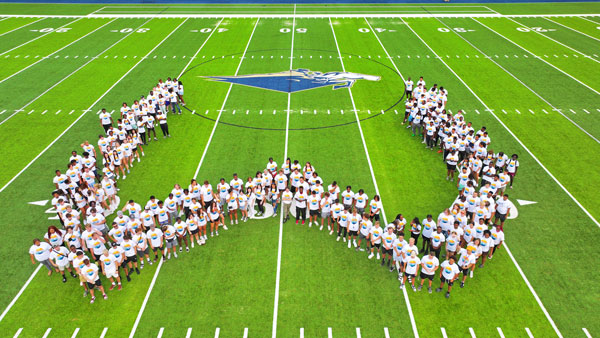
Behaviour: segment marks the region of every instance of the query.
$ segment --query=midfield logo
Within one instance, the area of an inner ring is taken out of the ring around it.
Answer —
[[[287,93],[291,93],[306,90],[329,86],[333,86],[333,90],[344,88],[351,88],[357,80],[379,81],[381,77],[377,76],[348,72],[330,72],[324,73],[307,69],[295,69],[297,70],[284,71],[276,73],[256,74],[233,76],[201,76],[214,81],[225,82]]]

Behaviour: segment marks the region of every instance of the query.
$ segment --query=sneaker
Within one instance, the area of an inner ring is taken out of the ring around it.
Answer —
[[[62,282],[65,283],[67,282],[67,280],[65,276],[63,274]]]
[[[365,249],[363,248],[359,248],[358,247],[359,251],[363,251],[364,253]]]
[[[213,237],[214,237],[214,233],[212,231],[210,236]]]
[[[286,223],[288,220],[288,218],[284,218],[283,221],[283,223]],[[245,223],[245,220],[244,221]]]
[[[477,267],[479,268],[483,268],[484,266],[484,264],[482,263]]]
[[[124,181],[126,179],[126,175],[124,175],[123,177]]]
[[[321,225],[319,229],[321,232],[323,229],[323,225]]]
[[[381,266],[384,266],[385,262],[385,260],[382,260],[381,262]],[[379,257],[378,258],[379,260]]]
[[[96,298],[94,297],[92,297],[90,301],[90,304],[93,304],[94,303]]]
[[[337,241],[339,242],[340,238],[340,236],[338,236],[336,240]]]
[[[460,284],[460,288],[464,288],[464,284],[465,286],[464,282],[461,282]]]
[[[107,294],[103,294],[103,298],[106,300],[108,298]]]
[[[219,236],[219,234],[217,230],[216,232],[216,236]]]
[[[302,224],[303,225],[305,225],[305,221],[303,219]]]
[[[195,247],[194,242],[192,239],[191,244],[192,248],[194,248]],[[188,250],[189,252],[189,249]]]
[[[329,235],[332,235],[333,234],[333,230],[332,229],[329,233]]]
[[[128,275],[126,275],[126,278],[129,283],[131,280],[130,276]]]
[[[470,274],[470,278],[473,278],[473,272],[471,269]]]
[[[430,287],[428,287],[428,293],[431,294],[432,292],[432,288]]]
[[[120,284],[119,283],[117,289],[118,291],[122,290],[122,285]]]
[[[297,221],[296,219],[296,225],[300,224],[299,223],[298,219]]]
[[[396,267],[392,266],[389,268],[389,272],[393,272],[395,268]]]
[[[445,296],[446,298],[450,298],[450,292],[446,292]]]
[[[436,288],[435,292],[436,291],[437,292],[441,292],[442,290],[442,288]]]
[[[421,285],[416,289],[419,291],[423,290],[422,289],[422,285]]]
[[[379,261],[380,257],[380,255],[378,252],[377,254],[377,258]]]
[[[356,250],[354,251],[359,252],[359,248],[358,247],[354,249]]]
[[[493,256],[488,256],[488,259],[491,260]]]
[[[401,273],[399,273],[398,276],[398,280],[401,281],[402,281],[403,277]]]
[[[138,156],[137,161],[140,162],[140,158]]]
[[[235,222],[236,226],[238,223],[238,219],[236,219]]]
[[[404,283],[400,284],[399,288],[402,290],[403,288],[404,290],[404,284],[402,284]]]
[[[109,291],[111,291],[115,288],[115,284],[112,284],[110,288],[109,287]]]
[[[351,243],[349,240],[348,243],[347,247],[350,248],[351,248]]]
[[[223,225],[223,229],[226,230],[228,230],[228,227],[225,225]]]
[[[356,240],[353,240],[353,243],[354,247],[358,247]]]
[[[183,249],[180,245],[179,252],[182,252],[183,250]]]
[[[167,256],[167,259],[170,259],[171,257],[171,253],[169,252]]]
[[[72,271],[70,274],[73,278],[77,278],[77,274],[76,276]]]
[[[345,243],[347,241],[345,237],[344,236],[343,240]]]
[[[136,274],[138,274],[139,276],[140,272],[138,268],[135,268]]]
[[[189,252],[190,251],[188,246],[187,248],[186,246],[186,252]],[[192,245],[193,247],[193,243],[192,241]]]
[[[374,255],[372,252],[368,257],[368,259],[372,259],[374,256]]]
[[[159,139],[157,137],[153,137],[155,138],[153,139],[157,141]]]
[[[197,240],[197,244],[200,245],[201,245],[201,241],[199,240]],[[202,239],[204,240],[203,236]]]
[[[178,256],[176,252],[173,253],[175,258],[178,258]]]
[[[414,285],[412,285],[412,289],[415,293],[417,291]]]

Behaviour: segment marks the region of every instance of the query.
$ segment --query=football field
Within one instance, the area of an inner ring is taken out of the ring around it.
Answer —
[[[7,337],[588,337],[600,337],[600,246],[600,5],[592,2],[543,4],[342,4],[122,5],[0,4],[0,98],[0,287],[0,336]],[[441,293],[400,289],[396,275],[319,228],[283,223],[279,215],[241,223],[174,259],[147,266],[107,297],[90,304],[75,278],[63,283],[57,273],[48,277],[44,267],[31,264],[27,252],[33,238],[42,237],[50,224],[59,225],[50,202],[55,169],[65,170],[71,152],[87,139],[94,146],[103,130],[97,113],[105,107],[116,122],[123,102],[130,104],[166,77],[178,78],[185,85],[183,115],[169,115],[170,137],[151,142],[127,179],[118,181],[121,208],[130,198],[144,206],[150,194],[164,200],[177,182],[186,188],[192,178],[216,185],[221,177],[229,181],[235,172],[243,179],[265,169],[269,156],[281,165],[285,158],[312,163],[326,186],[335,180],[343,188],[363,189],[368,196],[380,195],[383,206],[382,224],[392,222],[399,212],[408,220],[438,214],[453,205],[457,195],[456,183],[447,181],[442,155],[428,149],[402,124],[405,108],[404,82],[410,77],[416,83],[421,75],[429,87],[435,83],[449,91],[446,109],[456,114],[460,109],[476,131],[485,126],[491,137],[490,150],[519,155],[520,166],[512,190],[507,190],[514,207],[504,227],[506,242],[462,289],[455,285],[449,300]],[[293,74],[313,75],[317,72],[357,73],[359,77],[348,86],[334,87],[328,82],[304,87],[287,79]]]

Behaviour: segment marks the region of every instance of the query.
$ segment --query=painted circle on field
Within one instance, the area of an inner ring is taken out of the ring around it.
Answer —
[[[391,78],[399,79],[401,85],[398,86],[399,95],[391,97],[388,103],[378,108],[373,108],[374,113],[364,118],[358,120],[362,122],[374,118],[394,109],[398,104],[402,102],[405,96],[405,85],[401,75],[393,68],[384,64],[380,58],[363,57],[359,55],[348,53],[341,53],[342,57],[369,62],[377,65],[378,69],[382,69],[382,73],[372,75],[347,72],[328,72],[324,74],[316,70],[313,72],[319,72],[315,78],[311,70],[297,69],[303,72],[308,71],[313,78],[313,83],[314,87],[309,89],[332,86],[339,89],[351,87],[357,81],[378,81]],[[303,128],[271,128],[233,123],[215,119],[204,115],[197,112],[194,116],[215,122],[224,125],[242,128],[272,131],[325,129],[345,126],[357,123],[356,120],[337,124],[325,125],[319,125]],[[180,76],[180,80],[185,80],[185,75],[196,72],[203,67],[210,66],[214,62],[244,55],[244,53],[236,53],[214,57],[193,66],[188,69]],[[317,49],[294,49],[298,52],[314,52],[323,53],[331,59],[339,59],[338,51],[323,50]],[[246,51],[245,58],[250,58],[261,53],[270,52],[276,52],[289,53],[289,49],[266,49],[262,50]],[[266,90],[274,90],[266,87],[274,86],[270,83],[265,85],[265,81],[260,85],[250,85],[253,87],[262,88]],[[192,113],[195,109],[189,103],[188,98],[188,104],[182,107]],[[226,81],[220,80],[218,81],[232,83],[232,76],[215,77],[215,78],[227,78]],[[268,74],[253,74],[252,76],[260,75],[261,77]],[[270,73],[267,75],[279,74],[281,73]],[[240,84],[247,86],[247,84],[236,82]],[[297,91],[291,90],[292,94]],[[293,73],[291,70],[285,72]],[[376,80],[373,78],[380,78]],[[299,91],[307,89],[300,89]]]

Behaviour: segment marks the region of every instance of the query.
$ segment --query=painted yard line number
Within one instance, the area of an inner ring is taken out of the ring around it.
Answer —
[[[38,30],[36,29],[35,29],[30,30],[34,32],[47,33],[53,32],[62,33],[67,32],[72,29],[70,28],[57,28],[59,29],[51,28],[43,28]]]
[[[190,32],[191,32],[209,33],[213,31],[213,28],[201,28],[203,29],[194,30],[190,30]],[[215,31],[218,33],[224,32],[229,30],[226,28],[219,28]]]
[[[450,29],[445,27],[441,27],[437,29],[439,32],[443,32],[445,33],[453,31],[462,33],[463,32],[471,32],[475,31],[475,30],[463,28],[461,27],[457,27]]]
[[[517,27],[516,29],[521,32],[528,32],[532,31],[537,32],[543,32],[556,31],[556,29],[545,29],[541,27],[533,27],[529,28],[525,27]]]
[[[396,32],[396,30],[390,30],[383,28],[373,28],[373,30],[380,33],[385,32]],[[359,28],[358,31],[362,33],[369,33],[370,31],[370,29],[368,28]]]
[[[122,28],[124,29],[116,30],[111,30],[111,32],[126,33],[130,33],[134,31],[134,30],[133,28]],[[149,28],[139,28],[135,30],[136,33],[144,33],[149,31],[151,29]]]

